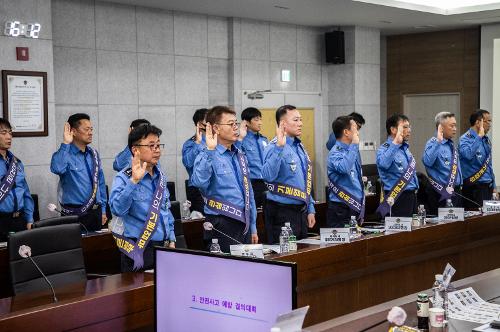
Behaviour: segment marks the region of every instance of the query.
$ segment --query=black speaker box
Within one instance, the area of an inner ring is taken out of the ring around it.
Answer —
[[[345,52],[344,35],[344,31],[334,31],[325,33],[325,39],[326,61],[327,63],[340,64],[345,64]]]

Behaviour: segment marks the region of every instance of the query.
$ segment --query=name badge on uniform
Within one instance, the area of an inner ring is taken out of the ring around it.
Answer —
[[[483,202],[483,213],[491,214],[500,212],[500,201],[490,200],[486,200],[484,201]]]
[[[248,257],[255,258],[259,258],[264,259],[263,246],[262,244],[239,244],[237,245],[230,245],[230,252],[232,256]]]
[[[441,221],[464,221],[464,208],[459,208],[452,207],[448,208],[439,208],[438,211],[438,220]]]
[[[412,218],[410,217],[385,217],[385,231],[388,232],[408,232],[412,230]]]
[[[350,241],[350,233],[349,228],[321,228],[320,231],[320,243],[323,244],[330,244],[349,243]]]

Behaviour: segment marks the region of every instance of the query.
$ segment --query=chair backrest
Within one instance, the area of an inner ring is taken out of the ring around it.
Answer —
[[[176,201],[176,197],[175,182],[168,181],[167,184],[167,188],[169,192],[170,196],[169,199],[172,201]]]
[[[51,226],[18,232],[9,236],[8,246],[11,283],[14,294],[44,290],[48,288],[43,278],[39,272],[29,259],[21,257],[18,252],[20,245],[28,245],[31,249],[31,256],[51,282],[55,288],[64,284],[75,283],[87,280],[82,248],[80,229],[79,224],[68,224],[64,225]]]
[[[78,223],[78,216],[74,215],[76,216],[62,216],[45,219],[38,221],[33,223],[33,228],[38,228],[43,227],[60,225],[67,224]]]
[[[32,198],[34,202],[34,206],[33,217],[34,221],[36,221],[40,220],[39,207],[38,195],[36,194],[31,194]]]
[[[181,211],[180,202],[176,201],[170,201],[171,205],[170,210],[175,220],[181,219]]]

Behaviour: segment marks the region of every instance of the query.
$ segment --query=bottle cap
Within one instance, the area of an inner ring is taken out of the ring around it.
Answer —
[[[285,225],[286,226],[290,227],[288,226],[290,226],[290,222],[286,222]]]
[[[288,229],[286,228],[288,227],[284,226],[282,227],[281,228],[281,229],[286,231]]]
[[[218,239],[217,238],[213,238],[212,241],[212,243],[217,244],[218,244]]]
[[[422,302],[428,301],[428,295],[424,293],[419,293],[417,296],[418,301],[424,301]]]

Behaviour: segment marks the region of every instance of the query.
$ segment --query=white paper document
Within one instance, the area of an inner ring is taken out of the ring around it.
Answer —
[[[469,288],[463,289],[448,293],[448,312],[449,318],[483,324],[488,323],[498,318],[500,311],[500,305],[486,302],[470,287]]]

